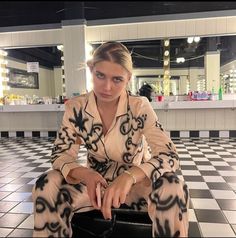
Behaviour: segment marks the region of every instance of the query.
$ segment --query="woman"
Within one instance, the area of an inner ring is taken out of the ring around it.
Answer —
[[[189,200],[187,186],[176,177],[175,172],[179,165],[179,159],[174,145],[163,129],[147,98],[129,95],[126,88],[132,74],[132,59],[128,50],[123,44],[116,42],[108,42],[103,44],[95,50],[92,60],[87,63],[92,74],[94,87],[91,92],[68,100],[65,105],[65,111],[60,130],[54,144],[51,159],[53,170],[43,175],[37,180],[33,190],[34,210],[34,236],[71,237],[72,233],[70,222],[74,212],[81,212],[96,209],[100,209],[105,219],[111,219],[111,207],[119,208],[124,203],[137,210],[147,210],[153,223],[153,237],[164,236],[187,236],[188,230],[188,204]],[[87,166],[82,165],[78,157],[79,147],[83,143],[87,149]],[[102,200],[101,208],[97,202],[96,188],[100,183]]]

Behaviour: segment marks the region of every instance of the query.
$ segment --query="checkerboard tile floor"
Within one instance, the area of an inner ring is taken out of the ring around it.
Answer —
[[[190,222],[189,237],[236,237],[236,138],[224,138],[174,138],[173,140],[179,153],[181,162],[181,168],[178,172],[179,177],[185,180],[189,188],[191,200],[190,205]],[[51,168],[50,160],[51,148],[54,138],[0,138],[0,237],[31,237],[32,233],[33,223],[31,191],[37,177],[44,172]],[[83,148],[80,152],[81,160],[85,159],[86,150]]]

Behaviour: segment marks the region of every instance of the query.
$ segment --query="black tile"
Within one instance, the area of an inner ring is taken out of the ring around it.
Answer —
[[[216,200],[219,205],[222,211],[223,210],[227,210],[236,211],[236,200],[228,199],[216,199]]]
[[[17,178],[15,179],[9,183],[13,184],[26,184],[32,180],[32,178]]]
[[[199,171],[202,176],[219,176],[219,175],[218,171]]]
[[[197,222],[189,222],[189,226],[188,237],[202,237],[201,234],[199,226]]]
[[[32,137],[40,137],[40,131],[32,131]]]
[[[57,131],[48,131],[48,137],[53,137],[54,139],[57,135]]]
[[[209,136],[212,137],[219,137],[219,131],[213,130],[215,131],[209,131]]]
[[[32,184],[26,184],[24,185],[20,188],[16,191],[18,192],[32,192],[32,190],[34,185]]]
[[[170,137],[180,137],[180,131],[170,131]]]
[[[226,183],[218,182],[207,182],[208,187],[213,190],[232,190],[230,186]]]
[[[193,198],[213,198],[213,197],[210,192],[209,190],[193,189],[189,189],[190,197]]]
[[[236,137],[236,130],[230,130],[229,133],[229,137]]]
[[[38,167],[34,169],[29,172],[44,172],[50,168],[44,167]]]
[[[213,210],[199,209],[195,209],[195,212],[198,222],[202,222],[215,223],[228,223],[222,211],[218,210]]]
[[[0,221],[1,227],[15,228],[17,226],[30,215],[26,214],[18,214],[8,213],[10,214],[6,214],[0,218]]]
[[[32,230],[28,229],[15,229],[6,237],[33,237],[33,228]]]
[[[190,131],[190,137],[199,137],[199,131]]]
[[[234,176],[222,176],[224,180],[228,183],[236,183],[236,177]]]
[[[215,168],[219,171],[233,171],[234,169],[232,167],[228,166],[215,166]],[[235,171],[235,173],[236,173],[236,172]]]
[[[1,137],[9,138],[9,132],[7,131],[2,131],[1,133]]]
[[[23,137],[24,139],[24,131],[16,131],[16,137]]]
[[[197,170],[198,169],[197,166],[191,165],[182,165],[180,166],[181,170]]]
[[[201,182],[205,182],[202,176],[187,176],[185,175],[183,176],[185,181],[192,181]]]
[[[195,164],[198,165],[207,165],[211,166],[212,164],[208,161],[195,161]]]

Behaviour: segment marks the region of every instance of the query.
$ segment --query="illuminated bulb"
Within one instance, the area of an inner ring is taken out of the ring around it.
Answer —
[[[167,69],[164,73],[167,75],[169,75],[169,71]]]
[[[194,42],[196,42],[196,43],[200,41],[200,37],[194,37]]]
[[[167,49],[164,53],[165,56],[168,56],[169,55],[169,51]]]
[[[164,45],[165,47],[169,46],[169,40],[165,40],[164,43]]]
[[[164,66],[167,66],[169,63],[166,59],[164,62]]]
[[[62,55],[61,60],[64,61],[64,57]]]
[[[0,55],[5,56],[9,55],[8,54],[6,51],[0,50]]]
[[[63,51],[64,46],[62,45],[58,45],[57,48],[58,50]]]
[[[187,41],[189,44],[193,43],[194,38],[192,37],[188,37]]]

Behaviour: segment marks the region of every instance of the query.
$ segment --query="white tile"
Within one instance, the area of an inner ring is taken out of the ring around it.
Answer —
[[[31,215],[19,225],[18,228],[29,229],[33,229],[34,225],[34,217],[35,216]]]
[[[224,158],[223,156],[223,160],[225,160],[227,162],[236,162],[236,158]]]
[[[223,210],[223,212],[225,215],[229,223],[234,224],[236,224],[236,211],[229,211]]]
[[[228,183],[229,187],[230,185],[231,187],[235,192],[236,190],[236,183]]]
[[[229,131],[219,131],[219,137],[222,138],[228,138],[229,136]]]
[[[207,182],[224,182],[225,184],[225,180],[220,176],[203,176],[203,177],[206,183]]]
[[[216,170],[214,166],[202,165],[197,165],[198,170],[203,171],[215,171]]]
[[[229,164],[223,161],[211,161],[211,164],[214,166],[229,166]]]
[[[201,176],[201,173],[199,171],[193,170],[181,170],[182,174],[186,176],[190,175],[191,176]]]
[[[34,167],[22,167],[14,171],[17,172],[28,172],[36,168]]]
[[[23,213],[32,214],[33,210],[33,202],[22,202],[9,211],[11,213]]]
[[[24,133],[24,137],[32,137],[32,131],[25,131]]]
[[[180,161],[180,165],[197,165],[192,161]]]
[[[189,131],[180,131],[180,138],[187,137],[188,139],[190,135]]]
[[[210,161],[206,158],[196,157],[191,158],[195,161],[208,161],[206,162]]]
[[[218,170],[219,174],[223,176],[231,176],[235,177],[236,176],[236,172],[234,171],[222,171]]]
[[[209,137],[209,131],[199,131],[199,137],[204,137],[202,138],[206,137]]]
[[[187,184],[189,189],[209,189],[208,185],[204,182],[192,182],[186,181]]]
[[[215,151],[211,149],[207,149],[203,148],[204,149],[201,148],[199,149],[203,152],[213,152]]]
[[[194,209],[188,209],[189,215],[189,221],[192,222],[197,222],[197,220]]]
[[[204,154],[200,151],[189,151],[187,152],[191,155],[202,155]]]
[[[210,158],[221,158],[219,155],[215,154],[205,154],[205,157]]]
[[[12,229],[4,228],[0,228],[0,237],[7,237],[8,234],[14,230]]]
[[[229,224],[213,223],[201,223],[200,221],[199,225],[201,230],[203,234],[203,237],[235,237],[235,235],[232,229]]]
[[[216,153],[219,155],[233,155],[231,153],[223,151],[217,151]]]
[[[9,134],[10,139],[12,137],[16,137],[16,132],[10,131]]]
[[[205,209],[216,210],[220,210],[220,208],[218,204],[215,199],[209,199],[195,198],[191,198],[191,199],[194,209]]]
[[[20,177],[27,178],[34,178],[38,177],[42,174],[44,173],[42,172],[30,172],[26,173]]]
[[[236,195],[233,191],[223,190],[211,190],[211,192],[214,197],[214,198],[219,199],[235,199],[236,201]]]

